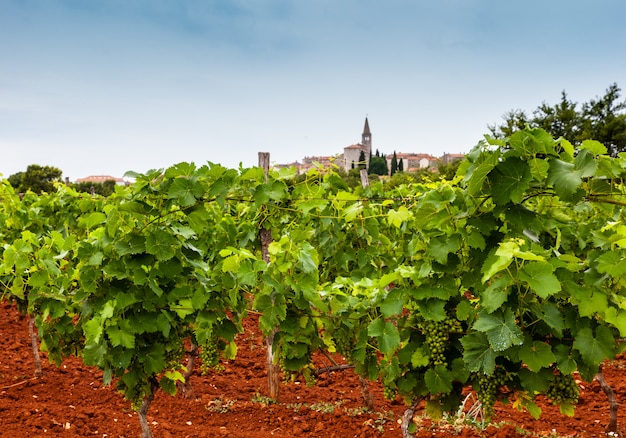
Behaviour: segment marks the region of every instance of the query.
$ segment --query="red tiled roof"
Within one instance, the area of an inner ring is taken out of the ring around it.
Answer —
[[[89,176],[82,178],[77,179],[76,182],[80,183],[81,182],[103,183],[103,182],[112,180],[116,182],[124,182],[126,181],[122,178],[118,178],[108,175],[91,175],[93,176]]]

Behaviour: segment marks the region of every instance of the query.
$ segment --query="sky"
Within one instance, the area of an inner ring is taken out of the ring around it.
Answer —
[[[543,102],[556,105],[563,91],[578,104],[603,95],[611,83],[626,88],[626,2],[620,0],[17,0],[0,0],[0,172],[5,178],[33,164],[56,166],[71,180],[92,175],[122,176],[128,171],[145,172],[185,161],[202,165],[209,161],[231,168],[256,166],[259,152],[269,152],[272,164],[299,162],[305,157],[340,154],[344,147],[360,142],[366,116],[372,133],[372,147],[382,153],[411,152],[435,155],[469,152],[509,110],[520,109],[530,113]]]

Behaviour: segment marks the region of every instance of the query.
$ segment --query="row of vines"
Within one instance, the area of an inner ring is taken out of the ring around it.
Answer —
[[[186,163],[133,176],[136,182],[106,198],[82,194],[60,185],[53,194],[16,194],[5,180],[0,186],[0,293],[33,317],[43,349],[57,364],[70,354],[104,370],[104,383],[114,383],[139,412],[144,436],[151,436],[145,414],[157,389],[173,394],[186,377],[191,344],[207,369],[219,366],[219,358],[236,359],[236,338],[249,311],[260,314],[259,327],[270,343],[270,366],[280,366],[284,375],[299,373],[313,381],[309,366],[316,351],[342,354],[363,378],[381,382],[387,395],[404,397],[409,419],[418,402],[425,401],[432,416],[459,409],[463,388],[473,387],[488,418],[497,397],[504,397],[538,417],[541,412],[533,400],[542,393],[561,406],[562,413],[572,415],[579,396],[573,373],[591,382],[605,360],[614,358],[626,333],[626,227],[624,223],[626,156],[609,157],[603,144],[588,140],[577,148],[540,130],[523,130],[504,140],[488,139],[474,148],[460,167],[455,180],[433,184],[406,184],[391,188],[380,182],[351,190],[332,169],[319,169],[297,177],[292,170],[264,172],[263,168],[229,169],[210,163],[201,167]],[[607,430],[619,432],[614,415]],[[407,420],[403,433],[412,434]]]

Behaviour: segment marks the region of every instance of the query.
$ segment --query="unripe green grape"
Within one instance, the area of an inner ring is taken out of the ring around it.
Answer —
[[[572,375],[564,375],[558,372],[550,383],[549,388],[544,392],[545,396],[551,400],[553,404],[558,405],[565,403],[573,404],[574,405],[578,403],[579,395],[580,390]]]
[[[499,389],[507,385],[508,379],[505,369],[497,366],[492,375],[487,375],[483,373],[478,373],[474,374],[472,381],[473,388],[482,406],[484,415],[488,419],[492,416]]]
[[[200,367],[202,374],[205,374],[211,371],[219,371],[223,369],[220,365],[220,359],[218,345],[219,340],[217,336],[213,334],[199,349],[199,356],[201,360]]]

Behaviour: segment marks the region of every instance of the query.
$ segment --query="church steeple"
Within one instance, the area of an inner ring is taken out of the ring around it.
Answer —
[[[365,154],[368,160],[369,160],[369,155],[371,155],[372,147],[372,136],[370,130],[367,115],[365,119],[364,129],[362,135],[362,144],[365,148]]]

